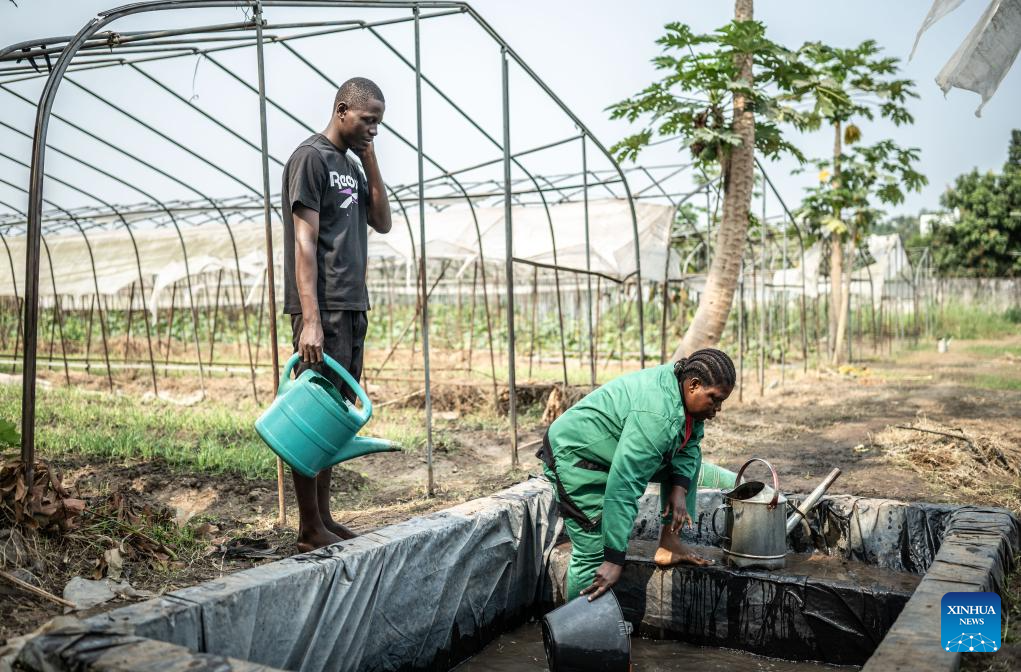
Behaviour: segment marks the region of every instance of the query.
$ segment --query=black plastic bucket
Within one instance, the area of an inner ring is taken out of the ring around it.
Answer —
[[[550,672],[628,672],[630,665],[630,644],[631,624],[626,621],[617,599],[611,590],[590,603],[587,596],[581,596],[550,612],[544,618],[542,624],[544,645]]]

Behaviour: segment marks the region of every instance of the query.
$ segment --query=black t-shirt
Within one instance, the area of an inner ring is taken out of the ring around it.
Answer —
[[[292,207],[303,206],[319,213],[319,230],[317,248],[317,291],[320,310],[342,310],[365,311],[369,309],[368,293],[365,280],[367,253],[369,191],[362,169],[321,134],[317,133],[298,146],[285,165],[283,173],[282,196],[284,238],[285,314],[301,314],[301,308],[295,274],[295,246]]]

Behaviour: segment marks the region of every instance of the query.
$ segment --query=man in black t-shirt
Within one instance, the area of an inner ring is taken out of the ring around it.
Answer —
[[[354,393],[322,362],[324,351],[340,363],[356,380],[360,379],[369,305],[366,276],[368,226],[383,234],[391,229],[390,207],[372,144],[384,115],[385,101],[378,86],[366,78],[353,78],[344,83],[336,94],[329,126],[301,143],[284,166],[282,192],[284,239],[285,313],[291,316],[294,349],[303,359],[295,369],[297,375],[311,366],[330,380],[351,399]],[[306,552],[356,535],[333,519],[330,510],[331,469],[327,468],[311,479],[292,471],[299,511],[298,549]],[[361,167],[348,154],[348,149],[361,160]]]

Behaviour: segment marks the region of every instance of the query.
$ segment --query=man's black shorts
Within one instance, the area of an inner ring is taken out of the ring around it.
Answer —
[[[320,311],[324,340],[324,352],[332,357],[351,374],[356,381],[360,381],[363,364],[364,344],[367,328],[367,315],[365,311],[335,310],[337,311]],[[355,396],[352,390],[342,382],[339,376],[323,363],[311,364],[301,361],[295,367],[295,377],[311,367],[332,382],[348,398],[354,402]],[[292,328],[292,343],[296,353],[303,323],[301,314],[295,314],[291,316]]]

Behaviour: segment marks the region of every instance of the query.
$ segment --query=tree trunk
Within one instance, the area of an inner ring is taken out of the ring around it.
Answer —
[[[832,232],[831,236],[829,324],[832,336],[831,365],[837,365],[841,357],[841,346],[846,325],[846,318],[848,295],[844,290],[843,274],[844,256],[842,236],[836,232]],[[842,141],[842,124],[838,120],[834,125],[835,137],[834,135],[833,182],[835,188],[840,188]],[[834,217],[841,219],[841,211],[838,207],[834,212]]]
[[[694,316],[673,356],[674,361],[698,349],[716,345],[721,337],[730,311],[738,282],[742,258],[745,247],[754,179],[754,116],[743,95],[735,94],[733,102],[733,130],[740,139],[740,145],[732,149],[728,159],[723,162],[724,197],[722,221],[717,231],[716,248],[709,271],[705,288]],[[740,72],[739,78],[751,87],[753,80],[753,54],[737,55]],[[753,19],[753,0],[735,0],[735,21],[749,21]]]

